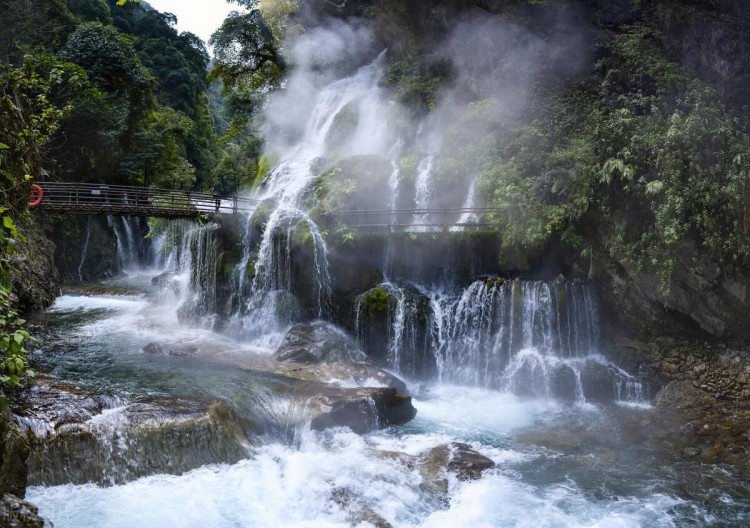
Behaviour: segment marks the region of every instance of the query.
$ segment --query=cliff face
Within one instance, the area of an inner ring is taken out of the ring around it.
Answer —
[[[48,239],[38,225],[31,219],[27,219],[18,227],[24,235],[27,241],[17,244],[10,262],[11,273],[15,292],[18,297],[20,307],[22,311],[42,310],[53,303],[60,290],[60,277],[54,259],[56,247],[54,243]]]
[[[663,292],[658,277],[621,262],[611,262],[603,266],[606,270],[600,282],[608,305],[632,331],[645,336],[666,335],[677,337],[689,336],[726,339],[750,339],[750,280],[744,275],[727,273],[718,262],[702,262],[702,272],[691,270],[690,260],[696,255],[700,261],[700,248],[691,247],[690,258],[681,258],[672,275],[669,291]],[[750,104],[750,92],[746,88],[750,79],[750,3],[722,0],[714,2],[654,2],[653,17],[663,48],[693,76],[715,88],[722,100],[740,120],[746,121],[748,117],[746,105]],[[619,20],[628,22],[628,16]]]
[[[750,3],[730,0],[721,0],[710,4],[702,3],[693,6],[688,2],[663,2],[658,4],[655,11],[655,21],[662,34],[663,45],[682,65],[696,77],[714,87],[725,101],[737,111],[742,111],[742,107],[750,103],[750,93],[746,88],[750,79]]]

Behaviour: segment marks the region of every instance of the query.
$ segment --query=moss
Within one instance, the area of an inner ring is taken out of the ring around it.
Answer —
[[[266,176],[277,162],[277,157],[272,154],[266,153],[261,156],[258,160],[257,167],[257,171],[254,178],[253,185],[257,185],[261,183]]]
[[[377,314],[387,313],[389,306],[389,295],[383,288],[377,287],[364,294],[364,303],[370,316]]]

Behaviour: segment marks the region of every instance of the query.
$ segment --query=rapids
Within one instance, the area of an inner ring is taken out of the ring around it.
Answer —
[[[334,490],[345,489],[393,526],[461,526],[484,527],[521,526],[674,526],[743,525],[750,520],[747,486],[734,478],[730,468],[677,462],[640,432],[655,419],[650,406],[564,404],[549,398],[523,398],[506,391],[431,381],[411,380],[418,417],[407,425],[359,436],[344,428],[315,432],[302,425],[291,440],[283,435],[268,434],[252,457],[231,465],[208,465],[181,475],[156,475],[109,487],[92,484],[30,487],[27,497],[58,527],[133,526],[188,527],[370,526],[352,521],[352,506],[334,501]],[[157,298],[136,292],[132,295],[63,295],[45,316],[48,340],[63,346],[38,352],[36,359],[59,378],[124,399],[142,395],[207,395],[235,402],[263,380],[227,367],[206,367],[191,361],[145,361],[140,348],[151,340],[194,343],[217,354],[259,352],[263,350],[204,329],[176,325],[176,314]],[[394,451],[414,456],[449,441],[464,441],[498,464],[477,481],[465,482],[450,478],[448,496],[438,501],[420,489],[420,473],[390,456]],[[152,272],[142,272],[116,282],[116,286],[145,289]],[[243,405],[258,405],[259,400],[246,397]]]

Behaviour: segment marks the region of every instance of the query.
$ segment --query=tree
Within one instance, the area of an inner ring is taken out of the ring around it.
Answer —
[[[266,95],[280,84],[285,67],[285,62],[276,47],[272,32],[266,24],[260,11],[255,8],[248,13],[232,12],[210,40],[215,55],[213,68],[209,74],[209,80],[221,82],[223,96],[232,119],[232,123],[227,134],[232,137],[239,137],[246,134],[246,127],[256,111],[260,108]],[[237,2],[253,8],[256,2]]]

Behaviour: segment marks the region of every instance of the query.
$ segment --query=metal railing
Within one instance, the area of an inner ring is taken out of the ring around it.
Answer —
[[[339,227],[361,231],[382,232],[429,232],[452,231],[496,231],[499,227],[499,221],[487,217],[493,213],[501,213],[499,209],[478,207],[474,208],[459,207],[455,208],[374,209],[370,210],[341,210],[328,212],[324,216],[330,224]]]
[[[43,189],[43,198],[37,210],[61,212],[72,214],[103,214],[162,217],[172,218],[208,216],[252,211],[258,203],[254,200],[245,198],[220,196],[208,193],[147,187],[102,184],[55,182],[36,182]]]

